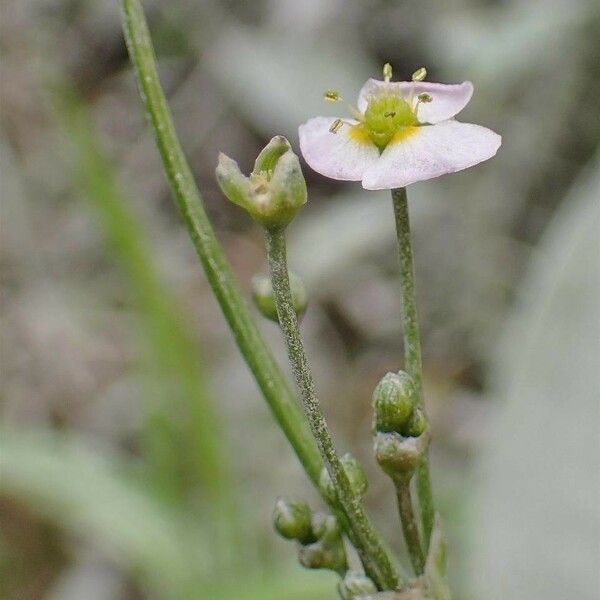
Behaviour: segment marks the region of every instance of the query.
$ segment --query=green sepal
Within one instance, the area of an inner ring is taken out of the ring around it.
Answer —
[[[374,451],[376,459],[383,470],[393,479],[411,478],[415,470],[420,464],[427,449],[429,441],[429,431],[427,430],[418,437],[405,437],[395,432],[383,433],[377,433],[375,437],[374,446]]]
[[[216,170],[216,175],[217,181],[224,195],[232,202],[249,211],[250,201],[250,182],[249,178],[243,175],[236,161],[221,152],[219,153],[218,164]]]
[[[264,173],[267,178],[270,178],[274,171],[278,160],[287,152],[292,150],[290,143],[284,136],[275,136],[270,141],[263,149],[256,158],[253,170],[254,175]]]

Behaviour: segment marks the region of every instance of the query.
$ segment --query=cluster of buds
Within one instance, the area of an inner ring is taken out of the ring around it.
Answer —
[[[299,542],[299,561],[304,567],[312,569],[328,569],[336,572],[343,577],[347,569],[347,560],[341,530],[335,516],[312,512],[306,501],[292,497],[279,497],[276,502],[273,514],[274,527],[282,537]]]
[[[413,380],[407,373],[401,371],[397,373],[387,373],[381,380],[373,392],[374,420],[373,424],[375,440],[374,445],[375,456],[382,469],[393,479],[410,479],[420,463],[429,443],[429,429],[426,416],[417,403],[417,396]]]

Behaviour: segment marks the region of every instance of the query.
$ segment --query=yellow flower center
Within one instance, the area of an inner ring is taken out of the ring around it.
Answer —
[[[393,91],[386,85],[374,93],[369,100],[364,114],[359,113],[355,108],[349,106],[352,116],[360,122],[353,125],[341,119],[336,119],[330,127],[330,132],[335,135],[343,125],[350,125],[349,136],[358,142],[365,144],[375,144],[382,153],[389,143],[398,142],[417,132],[420,125],[417,115],[420,104],[432,102],[431,96],[426,93],[419,94],[414,102],[413,92],[408,100],[403,98],[397,91]],[[327,90],[324,95],[325,99],[331,102],[338,102],[342,98],[336,90]],[[426,76],[426,69],[422,67],[413,73],[412,82],[422,81]],[[385,84],[389,84],[392,74],[392,69],[390,63],[385,64],[383,70]]]
[[[409,134],[410,129],[419,125],[415,112],[409,103],[397,94],[384,91],[372,98],[369,102],[362,122],[354,127],[363,128],[366,135],[381,151],[394,139]]]

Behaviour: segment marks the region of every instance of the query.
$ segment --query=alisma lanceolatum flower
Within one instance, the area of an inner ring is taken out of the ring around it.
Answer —
[[[391,82],[391,66],[385,65],[384,70],[384,81],[369,79],[359,93],[357,108],[348,107],[353,118],[348,119],[324,117],[312,118],[299,127],[300,148],[308,165],[316,171],[328,177],[339,180],[362,181],[363,188],[372,190],[401,188],[413,183],[451,173],[473,166],[494,156],[501,143],[501,136],[482,126],[457,121],[453,118],[467,105],[473,95],[473,85],[469,81],[453,85],[423,82],[426,72],[423,68],[415,72],[411,82]],[[342,98],[335,90],[327,90],[325,100],[338,101]]]

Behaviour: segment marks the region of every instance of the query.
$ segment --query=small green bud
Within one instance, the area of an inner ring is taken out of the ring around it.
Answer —
[[[381,432],[396,432],[401,433],[412,413],[416,403],[416,393],[412,378],[403,371],[396,373],[389,372],[380,380],[373,393],[374,421],[374,430]]]
[[[428,428],[428,421],[426,416],[420,407],[416,407],[401,433],[406,436],[413,437],[418,437]]]
[[[314,540],[324,540],[329,542],[336,541],[338,538],[341,539],[341,530],[338,522],[335,516],[331,515],[326,515],[322,513],[313,513],[312,522],[311,524]]]
[[[418,437],[404,437],[395,432],[385,433],[377,433],[375,437],[374,448],[375,456],[381,468],[393,479],[407,477],[409,480],[414,471],[420,464],[428,445],[429,439],[428,429],[423,434]]]
[[[301,565],[310,569],[327,569],[341,573],[346,570],[347,562],[345,551],[343,544],[340,539],[340,544],[329,545],[319,541],[312,544],[300,547],[298,555]]]
[[[294,217],[298,209],[306,202],[307,194],[306,185],[297,155],[293,151],[287,139],[282,136],[275,136],[261,152],[256,160],[253,172],[247,177],[242,174],[236,162],[220,152],[216,173],[217,180],[223,192],[228,199],[248,211],[252,218],[265,227],[272,229],[278,229],[286,226]]]
[[[296,540],[303,544],[314,542],[317,538],[313,535],[312,524],[312,512],[306,502],[301,499],[293,497],[279,497],[276,501],[273,513],[273,519],[274,527],[281,536],[287,539]]]
[[[364,496],[368,488],[368,482],[366,474],[361,464],[351,454],[347,453],[339,459],[349,480],[352,491],[355,495],[360,497]],[[335,501],[336,497],[336,492],[335,487],[327,469],[323,467],[319,482],[319,487],[324,496],[330,501]]]
[[[377,588],[370,578],[363,574],[348,570],[343,579],[338,585],[338,590],[342,600],[354,600],[363,596],[366,594],[373,594],[377,592]]]
[[[269,276],[261,274],[253,276],[252,282],[253,294],[253,299],[257,307],[264,317],[278,323],[278,319],[271,280]],[[308,302],[306,290],[300,277],[291,272],[289,274],[293,305],[298,316],[303,315],[306,310]]]
[[[310,544],[303,545],[299,550],[299,559],[301,564],[307,568],[321,568],[333,570],[340,573],[346,571],[346,555],[341,530],[336,518],[332,515],[314,514],[312,522],[312,533],[316,541]]]

